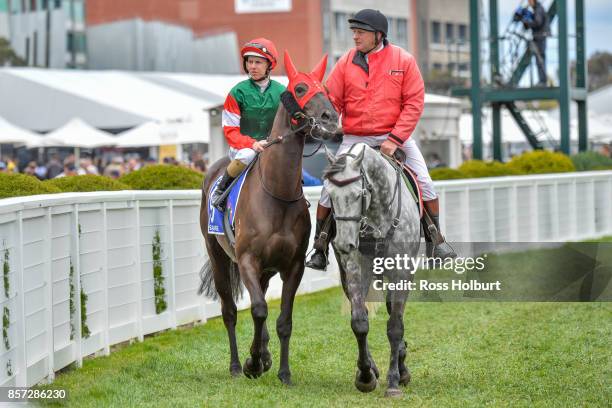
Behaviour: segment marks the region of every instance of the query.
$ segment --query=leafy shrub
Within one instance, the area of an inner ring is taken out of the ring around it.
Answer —
[[[433,180],[461,179],[468,177],[460,171],[455,169],[447,168],[436,168],[431,170],[430,171],[430,175]]]
[[[147,166],[137,171],[125,175],[119,178],[119,181],[128,185],[133,189],[138,190],[167,190],[190,189],[200,189],[203,181],[203,174],[188,168],[170,165],[154,165]]]
[[[461,172],[468,178],[491,177],[514,175],[522,174],[519,170],[510,167],[498,161],[487,162],[480,160],[470,160],[463,163],[458,169]]]
[[[71,176],[51,179],[43,182],[43,184],[54,186],[63,192],[81,192],[104,191],[129,190],[131,187],[108,177],[96,175],[80,175],[78,176]]]
[[[522,155],[513,157],[507,166],[512,169],[527,174],[557,173],[562,172],[570,172],[575,171],[575,167],[571,159],[563,153],[552,152],[544,150],[538,150],[524,153]]]
[[[22,174],[0,173],[0,198],[4,198],[42,194],[48,194],[61,192],[57,187],[43,183],[36,178],[32,176]]]
[[[572,156],[571,159],[577,171],[604,170],[608,169],[612,169],[612,158],[607,157],[599,153],[591,151],[586,152],[582,152]]]

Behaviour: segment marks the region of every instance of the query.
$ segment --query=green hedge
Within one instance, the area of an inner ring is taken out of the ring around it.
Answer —
[[[93,175],[79,175],[52,179],[44,181],[43,184],[53,186],[57,188],[62,192],[82,192],[105,191],[130,190],[130,186],[105,176]]]
[[[591,151],[586,152],[582,152],[572,156],[571,159],[577,171],[604,170],[608,169],[612,169],[612,158],[607,157],[599,153]]]
[[[436,168],[429,171],[430,175],[433,180],[442,180],[455,179],[459,179],[468,178],[465,174],[458,170],[450,168],[442,167],[444,168]]]
[[[43,183],[36,178],[35,177],[23,174],[0,173],[0,199],[4,198],[42,194],[48,194],[61,192],[57,187]]]
[[[566,155],[562,153],[552,152],[544,150],[538,150],[524,153],[522,155],[513,157],[507,164],[508,167],[517,171],[527,174],[558,173],[563,172],[571,172],[576,170],[572,160]]]
[[[575,171],[578,166],[574,166],[572,159],[561,153],[550,152],[550,151],[539,150],[524,153],[511,159],[509,163],[502,163],[497,161],[487,162],[480,160],[472,160],[464,162],[458,169],[440,168],[431,170],[430,174],[433,180],[439,180],[469,178],[490,177],[535,174],[565,172]],[[603,162],[598,160],[597,165],[601,166]],[[589,158],[583,158],[584,161],[588,162]]]
[[[130,186],[136,190],[167,190],[190,189],[200,189],[203,181],[203,174],[188,168],[178,166],[160,165],[147,166],[137,171],[122,176],[117,180]]]
[[[520,171],[510,167],[498,161],[487,162],[480,160],[470,160],[463,163],[458,169],[462,173],[468,178],[493,177],[500,176],[517,175],[524,174]]]

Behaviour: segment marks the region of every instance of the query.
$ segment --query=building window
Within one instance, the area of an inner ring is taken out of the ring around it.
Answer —
[[[448,63],[447,68],[448,72],[452,74],[454,73],[456,65],[454,62],[450,62],[452,63]]]
[[[70,53],[86,53],[86,36],[84,33],[74,32],[69,32],[67,35],[67,51]]]
[[[458,39],[460,43],[466,43],[467,41],[467,26],[464,24],[459,24],[458,27]]]
[[[62,1],[60,0],[54,0],[54,6],[57,10],[58,9],[62,7]]]
[[[469,66],[468,63],[460,63],[459,66],[459,71],[462,72],[467,72],[469,70]]]
[[[451,23],[446,23],[446,31],[445,29],[446,42],[447,44],[451,44],[455,42],[454,29],[454,25]]]
[[[398,44],[404,47],[407,47],[408,43],[407,30],[407,20],[402,18],[398,18],[397,21],[397,40]]]
[[[349,35],[348,18],[346,13],[335,13],[335,33],[337,38],[341,40],[348,40]]]
[[[20,9],[21,3],[19,0],[11,0],[13,1],[9,2],[9,7],[12,14],[17,14],[21,12],[21,7]]]
[[[432,42],[436,44],[440,44],[441,42],[441,37],[440,22],[433,21],[432,24]]]
[[[438,71],[442,71],[442,64],[440,63],[433,63],[433,70]]]
[[[74,22],[77,23],[83,23],[85,22],[85,18],[84,3],[81,1],[76,1],[73,3],[74,11]]]

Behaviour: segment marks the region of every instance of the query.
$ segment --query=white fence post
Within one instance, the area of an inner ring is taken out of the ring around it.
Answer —
[[[81,304],[81,290],[80,267],[80,241],[79,204],[74,204],[73,217],[74,224],[73,227],[73,253],[74,259],[72,259],[73,271],[74,271],[73,276],[74,281],[76,305],[75,328],[76,354],[77,352],[76,361],[78,367],[82,367],[83,362],[82,341],[82,327]]]
[[[142,287],[142,275],[141,252],[141,234],[140,202],[137,198],[135,202],[136,222],[136,246],[137,252],[136,256],[137,260],[137,276],[138,280],[137,285],[137,322],[136,326],[137,330],[138,341],[142,342],[144,338],[143,320],[142,303],[143,292]]]
[[[170,314],[170,324],[172,329],[176,329],[177,325],[176,312],[175,276],[174,245],[174,227],[173,204],[173,199],[168,200],[169,220],[169,255],[168,262],[170,266],[168,280],[168,307]]]
[[[19,263],[18,274],[17,279],[19,283],[17,294],[19,303],[19,327],[18,356],[16,380],[16,386],[21,387],[27,386],[27,364],[26,323],[24,285],[24,274],[23,239],[23,215],[21,209],[17,215],[18,234],[17,245],[18,243]]]
[[[54,355],[55,351],[54,342],[53,306],[53,290],[52,261],[52,218],[51,207],[49,207],[46,212],[46,216],[47,221],[44,242],[45,249],[44,254],[46,270],[47,297],[47,314],[46,312],[47,328],[48,365],[48,380],[51,381],[55,378],[54,363]]]
[[[104,331],[103,335],[104,355],[110,355],[110,344],[109,337],[110,333],[109,312],[109,295],[108,297],[109,289],[108,266],[108,235],[107,206],[106,202],[103,202],[101,208],[103,220],[102,236],[103,246],[103,260],[102,271],[104,286],[103,296],[104,298]]]

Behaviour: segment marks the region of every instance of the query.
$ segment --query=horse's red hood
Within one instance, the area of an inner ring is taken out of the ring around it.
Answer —
[[[321,93],[327,97],[327,91],[322,84],[323,78],[325,74],[327,62],[327,53],[310,73],[302,73],[297,70],[290,57],[289,53],[285,50],[284,59],[285,68],[289,81],[287,89],[293,96],[297,102],[299,106],[303,109],[313,96],[319,93]],[[302,82],[308,86],[308,91],[300,97],[297,96],[295,92],[295,87]]]

